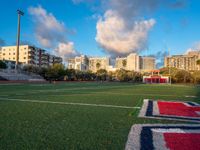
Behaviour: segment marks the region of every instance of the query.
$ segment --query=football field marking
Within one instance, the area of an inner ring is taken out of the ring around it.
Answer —
[[[33,100],[23,99],[22,99],[6,98],[0,98],[0,101],[14,101],[23,102],[36,103],[40,103],[55,104],[68,105],[72,105],[87,106],[100,107],[115,108],[130,109],[140,109],[140,107],[135,107],[125,106],[113,105],[97,104],[81,103],[65,102],[48,101]]]

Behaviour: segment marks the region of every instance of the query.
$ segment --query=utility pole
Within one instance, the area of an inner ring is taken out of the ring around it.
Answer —
[[[169,77],[170,84],[171,86],[171,67],[170,54],[170,48],[168,48],[168,52],[169,64],[169,73],[170,79]]]
[[[16,42],[17,46],[16,57],[16,62],[15,67],[16,71],[18,69],[19,57],[19,52],[20,38],[20,17],[24,15],[24,11],[23,13],[22,11],[18,9],[17,11],[18,17],[18,23],[17,36],[17,44]]]

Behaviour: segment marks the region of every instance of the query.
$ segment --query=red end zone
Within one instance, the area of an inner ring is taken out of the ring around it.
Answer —
[[[164,133],[164,139],[166,142],[166,147],[170,148],[168,149],[177,150],[196,150],[194,149],[200,150],[200,133]]]
[[[167,115],[189,117],[200,117],[200,114],[197,113],[200,112],[200,107],[195,106],[191,106],[186,104],[182,102],[170,102],[158,101],[157,103],[159,110],[160,114],[163,115]]]
[[[164,119],[179,120],[195,122],[200,122],[200,105],[196,103],[192,102],[184,102],[166,101],[157,100],[159,101],[152,100],[149,100],[145,99],[142,108],[140,112],[139,117],[153,118]]]
[[[200,148],[200,125],[179,124],[170,124],[166,125],[158,124],[136,124],[138,125],[133,125],[129,134],[125,149],[128,150],[180,150],[199,150]]]

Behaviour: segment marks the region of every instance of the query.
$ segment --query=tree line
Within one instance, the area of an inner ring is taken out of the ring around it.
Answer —
[[[95,73],[91,71],[82,71],[71,69],[65,69],[64,65],[60,64],[54,64],[54,65],[47,68],[48,67],[40,67],[32,65],[26,65],[21,69],[24,71],[30,72],[41,75],[44,79],[51,81],[57,80],[58,81],[111,81],[132,82],[142,82],[143,75],[149,75],[152,73],[143,73],[132,71],[128,71],[123,69],[117,70],[114,72],[108,72],[104,69],[100,69]],[[166,76],[170,74],[172,83],[191,83],[200,84],[200,71],[188,71],[175,68],[161,68],[160,70],[160,74]],[[0,61],[0,68],[2,69],[6,69],[6,64],[2,61]]]
[[[161,68],[160,70],[160,74],[165,75],[169,75],[170,72],[170,74],[172,83],[189,83],[200,84],[200,70],[192,71],[188,71],[180,69],[174,68]]]
[[[49,68],[35,66],[31,65],[27,65],[23,67],[23,71],[31,72],[40,75],[47,80],[52,81],[113,81],[136,82],[142,82],[142,74],[138,72],[124,70],[122,69],[115,72],[109,72],[104,69],[100,69],[95,73],[91,71],[82,71],[71,69],[65,69],[64,65],[60,64],[54,64],[53,66],[47,67]]]
[[[34,66],[32,65],[27,65],[23,67],[24,72],[25,71],[32,72],[40,75],[46,79],[46,80],[53,81],[55,80],[60,81],[111,81],[132,82],[138,82],[136,83],[142,82],[143,75],[149,75],[152,73],[143,73],[132,71],[128,71],[123,69],[117,70],[114,72],[109,72],[104,69],[99,69],[96,73],[89,71],[82,71],[71,69],[65,69],[64,65],[60,64],[54,64],[54,65],[48,68]],[[174,68],[161,68],[160,70],[160,74],[164,76],[169,76],[169,72],[170,74],[172,83],[191,83],[200,84],[200,71],[190,71],[182,70]]]

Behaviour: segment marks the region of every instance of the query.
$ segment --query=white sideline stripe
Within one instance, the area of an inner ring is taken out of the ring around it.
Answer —
[[[188,96],[184,96],[190,98],[191,97],[192,98],[196,98],[198,96],[186,95]]]
[[[38,103],[42,103],[57,104],[68,105],[72,105],[87,106],[101,107],[116,108],[131,109],[140,109],[140,107],[136,107],[122,106],[112,105],[96,104],[80,103],[64,102],[47,101],[29,100],[17,99],[4,98],[0,98],[1,101],[18,101],[23,102]]]

